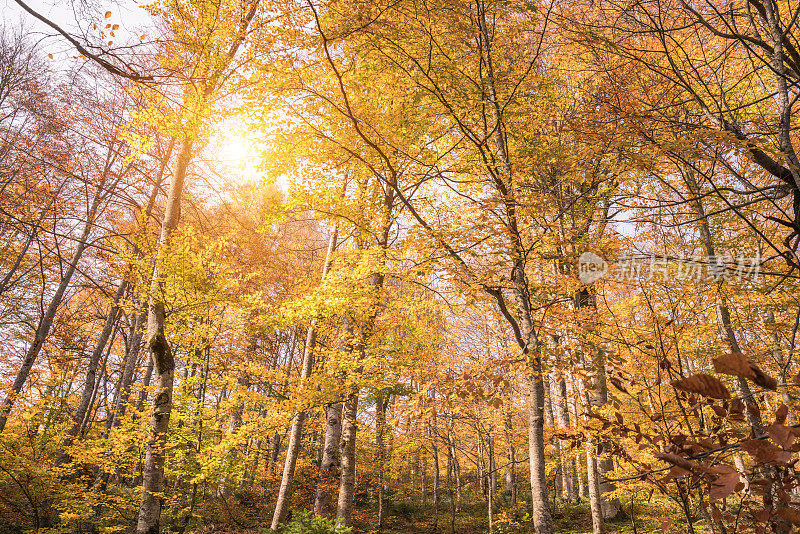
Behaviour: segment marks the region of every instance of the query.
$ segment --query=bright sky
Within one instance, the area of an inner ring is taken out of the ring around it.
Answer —
[[[114,46],[141,42],[140,36],[145,34],[145,41],[155,37],[147,31],[149,23],[147,11],[141,8],[151,0],[119,0],[112,3],[92,5],[92,0],[85,1],[57,2],[50,0],[23,0],[33,9],[70,33],[77,36],[86,35],[92,39],[99,38],[99,30],[106,30],[106,42],[111,39]],[[237,119],[229,119],[217,126],[204,155],[206,159],[219,162],[221,168],[228,170],[234,180],[257,181],[262,179],[262,174],[258,170],[264,141],[248,131],[247,126]],[[53,30],[27,13],[13,0],[0,0],[4,25],[16,27],[23,26],[34,42],[39,41],[45,53],[53,55],[49,66],[54,71],[75,67],[85,60],[74,58],[79,54],[70,44]],[[286,190],[286,180],[279,177],[278,186]],[[118,25],[113,37],[108,35],[114,25]],[[97,24],[98,30],[93,29],[93,24]],[[106,12],[111,12],[107,19]]]
[[[147,31],[149,14],[139,6],[148,2],[136,0],[120,0],[106,4],[96,3],[92,0],[71,0],[70,2],[46,0],[23,0],[27,5],[71,34],[78,36],[85,35],[91,39],[93,44],[101,44],[99,30],[105,30],[106,35],[103,43],[113,42],[112,48],[117,45],[140,43],[140,36],[144,34],[146,39],[151,37]],[[50,28],[27,13],[13,0],[0,0],[4,26],[23,26],[34,42],[41,41],[42,48],[49,54],[53,55],[51,67],[54,71],[75,66],[82,59],[74,59],[78,54],[74,47]],[[119,25],[112,38],[108,35],[109,29],[106,25]],[[105,17],[106,12],[111,12],[110,18]],[[93,29],[93,24],[97,25],[97,30]]]

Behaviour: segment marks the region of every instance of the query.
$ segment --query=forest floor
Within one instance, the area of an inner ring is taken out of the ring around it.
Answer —
[[[442,505],[435,522],[433,508],[412,508],[401,504],[397,506],[391,506],[381,533],[389,534],[438,533],[447,534],[451,533],[466,534],[488,532],[488,519],[485,503],[481,503],[465,506],[455,515],[455,521],[447,504]],[[606,530],[610,533],[640,534],[662,532],[663,511],[658,507],[650,507],[637,510],[633,521],[625,513],[621,518],[606,522]],[[592,532],[591,516],[587,503],[573,505],[558,505],[554,511],[555,531],[560,534],[583,534]],[[493,514],[493,531],[503,533],[521,533],[534,532],[533,526],[528,517],[524,515],[524,506],[520,505],[515,509],[500,509]],[[355,509],[353,516],[354,533],[365,533],[376,532],[376,514],[374,509]]]

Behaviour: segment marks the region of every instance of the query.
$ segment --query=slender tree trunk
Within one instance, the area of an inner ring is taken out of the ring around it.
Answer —
[[[515,451],[513,440],[513,431],[510,412],[506,412],[504,419],[504,428],[506,443],[506,451],[507,465],[505,469],[505,491],[506,497],[514,503],[517,502],[516,475],[515,462],[516,464]]]
[[[267,473],[269,477],[273,476],[275,467],[279,456],[282,439],[282,435],[276,432],[273,438],[272,443],[271,452],[267,459],[268,460]]]
[[[455,509],[458,513],[461,509],[463,499],[462,490],[462,479],[459,458],[458,458],[455,444],[453,441],[452,448],[452,455],[454,463],[455,476],[456,488],[456,500]]]
[[[436,417],[434,414],[433,423],[433,427],[429,427],[429,434],[431,439],[431,443],[433,464],[433,489],[434,511],[433,527],[435,532],[438,527],[438,515],[440,503],[440,476],[439,453],[436,434]]]
[[[552,518],[549,511],[547,501],[546,471],[545,466],[543,421],[544,401],[544,386],[541,371],[541,362],[539,362],[539,373],[530,378],[531,393],[529,397],[528,407],[529,423],[528,427],[529,443],[529,460],[531,468],[530,476],[531,482],[533,518],[537,534],[552,534],[553,530]]]
[[[602,508],[602,497],[598,478],[599,478],[596,462],[596,445],[592,439],[587,439],[586,446],[587,475],[590,507],[592,522],[592,530],[593,534],[604,534],[605,530]]]
[[[72,445],[74,438],[78,436],[83,425],[86,414],[94,394],[97,380],[97,369],[107,344],[117,321],[120,309],[119,304],[129,284],[124,279],[119,285],[103,328],[90,358],[85,379],[83,392],[77,408],[73,417],[73,424],[67,432],[67,436],[62,444],[62,449],[56,461],[56,466],[72,460],[67,451]]]
[[[489,480],[490,486],[489,491],[490,495],[496,495],[497,489],[497,469],[495,453],[495,443],[493,434],[490,430],[487,437],[489,468]]]
[[[555,420],[557,427],[560,431],[564,431],[570,427],[569,410],[568,412],[567,401],[566,382],[562,373],[558,372],[553,378],[553,384],[550,391],[553,395],[553,405]],[[563,483],[562,484],[562,498],[569,502],[575,502],[577,498],[575,484],[574,461],[566,442],[561,441],[559,449]]]
[[[456,501],[453,488],[453,479],[455,475],[455,459],[452,435],[452,417],[448,422],[448,437],[447,478],[448,494],[450,502],[450,525],[451,533],[455,534],[455,523],[457,512]]]
[[[552,372],[544,379],[545,393],[545,407],[544,414],[545,420],[544,422],[545,428],[552,429],[556,428],[554,413],[553,387]],[[559,440],[552,440],[552,456],[556,461],[557,466],[554,472],[554,496],[553,494],[554,503],[556,498],[561,496],[563,491],[562,479],[563,475],[563,468],[561,464],[561,457],[560,444]]]
[[[172,352],[165,334],[165,306],[160,297],[162,290],[160,280],[160,270],[157,259],[151,285],[149,298],[146,343],[156,375],[157,386],[153,403],[150,434],[144,466],[141,498],[136,530],[136,534],[158,534],[160,529],[161,495],[163,484],[164,456],[172,404],[173,383],[175,363]],[[180,216],[183,185],[192,151],[193,137],[187,134],[182,141],[169,190],[157,251],[157,257],[166,254],[172,233],[177,228]]]
[[[377,479],[378,501],[378,529],[383,529],[384,517],[385,513],[384,506],[384,476],[386,456],[385,436],[386,424],[386,412],[390,398],[388,393],[382,392],[377,396],[376,403],[376,436],[378,475]]]
[[[485,473],[484,450],[483,437],[480,430],[476,430],[477,456],[476,460],[477,468],[478,486],[481,498],[485,498],[488,492],[487,489]]]
[[[277,530],[278,526],[284,521],[289,502],[291,497],[292,485],[297,458],[300,450],[303,426],[307,413],[303,410],[294,417],[290,434],[282,478],[277,501],[271,525],[271,530]],[[314,366],[314,352],[316,345],[316,320],[313,320],[307,331],[300,377],[301,384],[300,391],[304,390],[304,385],[310,377]],[[322,271],[322,281],[330,270],[332,255],[335,250],[338,233],[338,228],[334,228],[330,237]]]
[[[38,325],[32,342],[27,351],[10,390],[0,408],[0,433],[2,433],[7,423],[13,405],[21,391],[40,352],[48,336],[57,312],[88,243],[100,205],[105,196],[104,188],[106,180],[106,173],[99,184],[94,198],[86,216],[86,220],[75,248],[58,286],[50,301],[48,306]]]
[[[421,493],[420,502],[422,507],[425,508],[427,505],[427,457],[423,456],[421,462]]]
[[[123,369],[114,403],[112,412],[106,422],[106,432],[118,423],[125,414],[129,400],[131,387],[137,367],[143,332],[142,327],[147,318],[147,304],[142,304],[141,308],[135,315],[134,322],[130,325],[129,340],[124,360]],[[174,148],[176,138],[172,137],[161,160],[153,188],[148,198],[144,211],[146,218],[150,217],[160,190],[168,164]],[[142,252],[136,246],[135,250],[137,259],[142,257]],[[154,264],[152,260],[149,268],[150,278],[152,279]],[[119,299],[115,299],[116,306]]]

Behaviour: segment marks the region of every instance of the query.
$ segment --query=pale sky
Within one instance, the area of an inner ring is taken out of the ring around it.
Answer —
[[[70,1],[34,0],[24,0],[26,4],[68,32],[79,37],[85,34],[96,44],[101,43],[99,30],[105,30],[106,36],[102,42],[107,46],[109,40],[113,41],[111,48],[117,45],[138,43],[142,34],[148,39],[153,36],[147,33],[148,15],[140,6],[148,2],[133,0],[121,0],[111,3],[96,3],[91,0],[82,2]],[[18,27],[21,23],[34,41],[42,40],[42,47],[48,53],[53,55],[51,68],[55,71],[75,66],[74,62],[83,60],[72,58],[78,54],[74,47],[50,28],[27,13],[13,0],[0,0],[4,25]],[[105,28],[106,24],[119,25],[113,38],[108,35],[109,29]],[[111,11],[111,16],[106,18],[105,13]],[[93,29],[92,24],[97,24],[98,30]]]

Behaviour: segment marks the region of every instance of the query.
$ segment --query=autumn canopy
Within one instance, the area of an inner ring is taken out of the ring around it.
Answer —
[[[7,0],[0,44],[0,532],[50,534],[428,532],[457,533],[658,532],[723,534],[800,532],[800,248],[800,4],[793,0],[162,0],[58,3]]]

